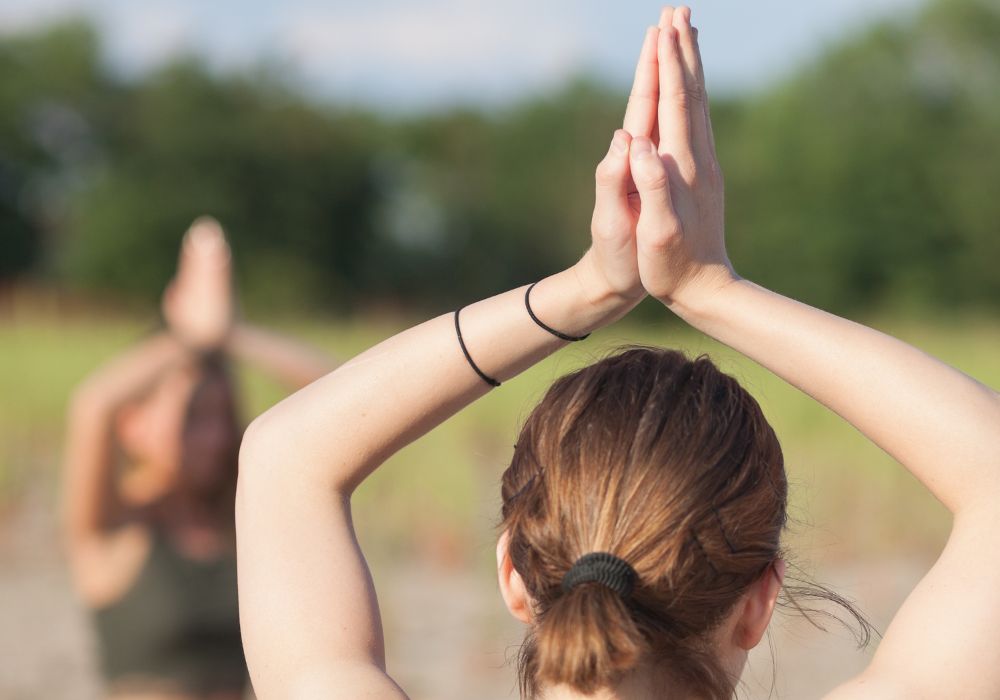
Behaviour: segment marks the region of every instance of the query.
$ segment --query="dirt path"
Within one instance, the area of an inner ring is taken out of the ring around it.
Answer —
[[[379,590],[387,636],[390,671],[415,700],[494,700],[517,698],[514,667],[504,661],[513,658],[523,630],[504,612],[490,571],[397,562],[372,567]],[[57,542],[50,494],[31,493],[0,524],[0,698],[7,700],[97,700],[100,686],[94,672],[92,643],[87,620],[71,596]],[[851,635],[834,627],[826,634],[797,618],[780,616],[772,626],[777,676],[772,696],[772,654],[765,643],[752,654],[743,696],[754,700],[772,697],[808,700],[819,696],[864,667],[870,653],[856,652]],[[926,562],[896,559],[822,572],[821,576],[841,593],[855,598],[881,629],[926,567]]]

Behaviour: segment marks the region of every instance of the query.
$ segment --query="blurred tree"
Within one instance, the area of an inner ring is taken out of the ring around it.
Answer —
[[[593,197],[592,172],[620,121],[626,93],[579,79],[552,95],[500,109],[467,109],[396,119],[316,103],[287,87],[287,76],[268,67],[236,76],[212,73],[196,58],[180,59],[134,82],[123,82],[102,67],[97,39],[88,26],[74,21],[27,35],[0,37],[0,280],[32,270],[54,270],[72,284],[153,299],[171,272],[181,233],[193,218],[205,212],[219,217],[233,239],[245,294],[253,304],[333,304],[342,309],[388,304],[441,308],[535,279],[580,256],[586,244]],[[1000,8],[995,0],[935,0],[911,18],[877,25],[819,57],[785,82],[751,96],[716,100],[713,106],[720,155],[727,177],[730,254],[741,273],[809,302],[842,312],[878,306],[937,308],[958,303],[1000,309],[1000,198],[994,193],[1000,149]]]
[[[732,253],[745,273],[809,301],[840,310],[876,304],[941,307],[956,303],[1000,306],[1000,242],[997,225],[1000,201],[994,193],[1000,150],[1000,5],[990,0],[938,0],[909,24],[884,24],[824,56],[785,85],[749,100],[720,132],[729,193]]]
[[[24,274],[41,262],[45,238],[63,224],[67,193],[75,179],[85,171],[95,154],[93,121],[99,118],[103,101],[115,92],[99,64],[98,40],[93,30],[81,21],[70,21],[30,35],[4,37],[0,42],[0,234],[0,281]]]

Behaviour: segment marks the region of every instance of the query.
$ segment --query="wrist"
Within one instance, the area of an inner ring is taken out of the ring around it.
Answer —
[[[179,343],[185,350],[192,354],[201,355],[209,353],[222,352],[229,350],[236,332],[236,326],[232,325],[219,332],[193,334],[189,333],[184,333],[174,328],[170,328],[170,333],[175,342]]]
[[[545,325],[569,336],[583,336],[605,326],[621,317],[638,302],[634,301],[626,302],[614,293],[589,283],[588,278],[575,265],[560,272],[539,280],[531,292],[530,303],[532,311]]]
[[[709,315],[718,304],[724,301],[726,295],[737,285],[746,282],[728,265],[721,265],[709,270],[704,270],[700,274],[677,293],[669,297],[659,299],[669,310],[690,324],[697,325],[698,320]]]
[[[595,316],[603,320],[602,325],[606,325],[624,316],[648,295],[639,283],[630,289],[622,290],[611,284],[595,262],[592,249],[588,249],[582,258],[570,268],[577,285],[577,295]]]

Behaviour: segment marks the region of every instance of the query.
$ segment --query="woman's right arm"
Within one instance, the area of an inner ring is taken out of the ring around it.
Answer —
[[[126,403],[143,392],[170,367],[184,361],[189,352],[171,334],[159,333],[143,341],[94,372],[77,387],[70,400],[67,419],[67,435],[63,471],[64,533],[74,580],[79,593],[87,602],[95,604],[113,597],[121,568],[117,563],[130,558],[121,554],[135,549],[137,533],[128,529],[119,530],[114,527],[116,518],[121,516],[121,505],[115,497],[113,439],[114,417]]]
[[[198,352],[211,350],[222,345],[231,326],[232,310],[229,249],[220,226],[211,218],[196,219],[183,241],[177,272],[163,297],[163,313],[170,329],[145,339],[92,373],[73,393],[68,412],[67,440],[63,470],[64,530],[74,582],[79,593],[88,604],[97,605],[115,598],[141,562],[146,540],[144,527],[123,525],[124,507],[117,497],[114,469],[114,424],[121,409],[147,391],[168,369],[190,362]]]
[[[842,416],[914,474],[955,515],[951,536],[937,563],[909,596],[888,629],[868,670],[832,693],[830,698],[994,698],[1000,696],[1000,647],[995,638],[1000,625],[1000,397],[994,390],[895,338],[771,292],[735,275],[725,254],[723,230],[723,187],[714,153],[696,37],[683,10],[675,14],[675,33],[660,32],[660,153],[642,138],[632,142],[630,167],[643,204],[637,232],[640,275],[647,290],[694,327],[750,357]]]

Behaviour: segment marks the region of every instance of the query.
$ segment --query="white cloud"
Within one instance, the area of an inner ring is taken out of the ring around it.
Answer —
[[[197,21],[190,9],[178,3],[162,2],[146,2],[121,4],[115,12],[101,19],[109,25],[106,35],[110,55],[115,64],[129,73],[139,73],[156,66],[178,53],[196,48]]]
[[[41,26],[64,16],[76,14],[84,14],[94,4],[85,0],[5,0],[0,6],[0,33],[13,33]]]
[[[504,94],[559,80],[583,64],[586,44],[584,28],[568,24],[529,7],[519,8],[524,2],[502,4],[461,2],[457,0],[431,0],[380,11],[378,7],[338,11],[301,7],[289,14],[278,28],[277,51],[292,58],[308,77],[329,85],[333,90],[387,97],[387,91],[401,91],[404,98],[420,97],[415,93],[423,91],[435,94]]]

